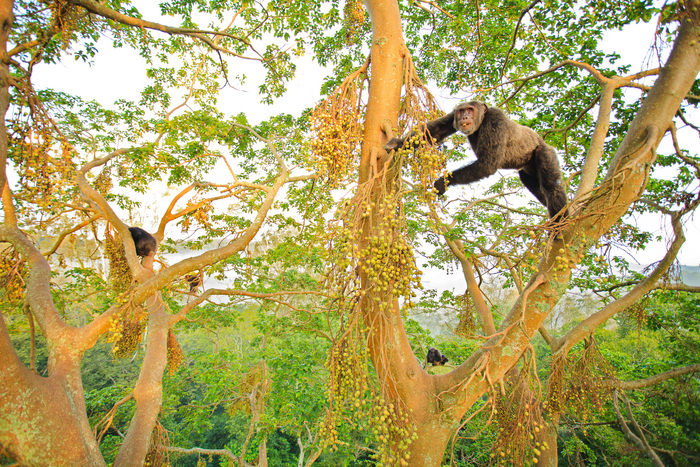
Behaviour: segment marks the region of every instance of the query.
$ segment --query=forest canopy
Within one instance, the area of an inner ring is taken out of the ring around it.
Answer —
[[[0,188],[3,215],[0,227],[0,465],[7,466],[544,466],[691,466],[700,463],[700,347],[697,274],[693,217],[700,202],[697,105],[700,100],[700,0],[557,1],[239,1],[1,0],[0,5],[0,113]],[[436,196],[432,183],[476,159],[466,136],[458,134],[437,145],[420,129],[465,101],[481,101],[537,132],[557,153],[567,196],[567,218],[552,218],[511,169]],[[644,59],[630,62],[613,36],[644,50]],[[388,140],[409,134],[407,146],[386,150]]]

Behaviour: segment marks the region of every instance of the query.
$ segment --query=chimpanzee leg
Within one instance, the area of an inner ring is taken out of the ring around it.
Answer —
[[[521,181],[526,188],[535,196],[542,205],[547,206],[547,201],[541,189],[540,184],[538,177],[525,172],[523,169],[518,172]]]
[[[541,189],[547,201],[546,203],[550,218],[554,217],[564,209],[568,202],[568,199],[561,180],[561,172],[555,151],[549,145],[543,144],[536,149],[535,154],[540,182]],[[567,217],[569,214],[568,209],[562,213],[562,219]]]

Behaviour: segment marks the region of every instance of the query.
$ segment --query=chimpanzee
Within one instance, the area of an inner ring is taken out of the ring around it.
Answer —
[[[155,238],[151,234],[140,228],[136,227],[129,227],[135,246],[136,254],[141,257],[154,256],[157,249],[157,243]]]
[[[197,289],[201,284],[201,275],[198,273],[191,273],[193,274],[189,274],[185,275],[185,279],[188,284],[190,288],[189,292],[190,294],[196,291]]]
[[[494,174],[499,169],[516,169],[524,186],[547,208],[550,218],[556,215],[565,208],[568,200],[561,182],[561,172],[555,151],[532,129],[519,124],[508,118],[503,111],[479,101],[459,104],[451,113],[427,123],[424,129],[428,141],[434,140],[436,144],[458,131],[467,135],[471,146],[477,156],[477,161],[453,171],[447,178],[441,177],[434,182],[434,189],[441,196],[449,185],[469,184]],[[415,131],[404,138],[394,138],[384,147],[389,150],[402,148]],[[568,210],[561,215],[562,219],[569,214]]]
[[[427,362],[432,364],[434,366],[441,365],[441,366],[450,361],[443,355],[441,353],[438,349],[431,347],[428,351],[426,358]]]

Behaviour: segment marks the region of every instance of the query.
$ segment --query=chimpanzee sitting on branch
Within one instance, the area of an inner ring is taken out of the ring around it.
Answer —
[[[157,249],[157,241],[152,235],[143,229],[136,227],[128,227],[135,245],[136,255],[143,257],[154,256]]]
[[[453,112],[427,123],[424,130],[428,141],[433,141],[438,144],[451,135],[459,131],[467,135],[471,146],[478,160],[447,175],[447,179],[441,177],[433,183],[435,191],[442,196],[448,185],[469,184],[494,174],[499,169],[516,169],[524,186],[547,208],[550,218],[559,214],[560,219],[568,216],[568,210],[564,211],[568,200],[561,182],[561,172],[555,151],[532,129],[519,124],[510,119],[499,108],[486,106],[483,102],[474,101],[458,105]],[[396,150],[404,146],[405,141],[415,134],[415,131],[404,138],[394,138],[387,143],[385,150]]]
[[[443,355],[437,348],[430,347],[426,356],[426,361],[434,366],[441,365],[441,366],[448,362],[448,358]]]

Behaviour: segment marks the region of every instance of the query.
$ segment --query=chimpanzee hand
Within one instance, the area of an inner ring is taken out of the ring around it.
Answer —
[[[398,138],[394,138],[387,143],[384,147],[387,151],[400,149],[404,144],[404,138],[400,138],[396,137]]]
[[[435,181],[434,184],[434,191],[436,191],[439,196],[441,196],[445,193],[446,189],[446,187],[444,177],[441,177]]]

